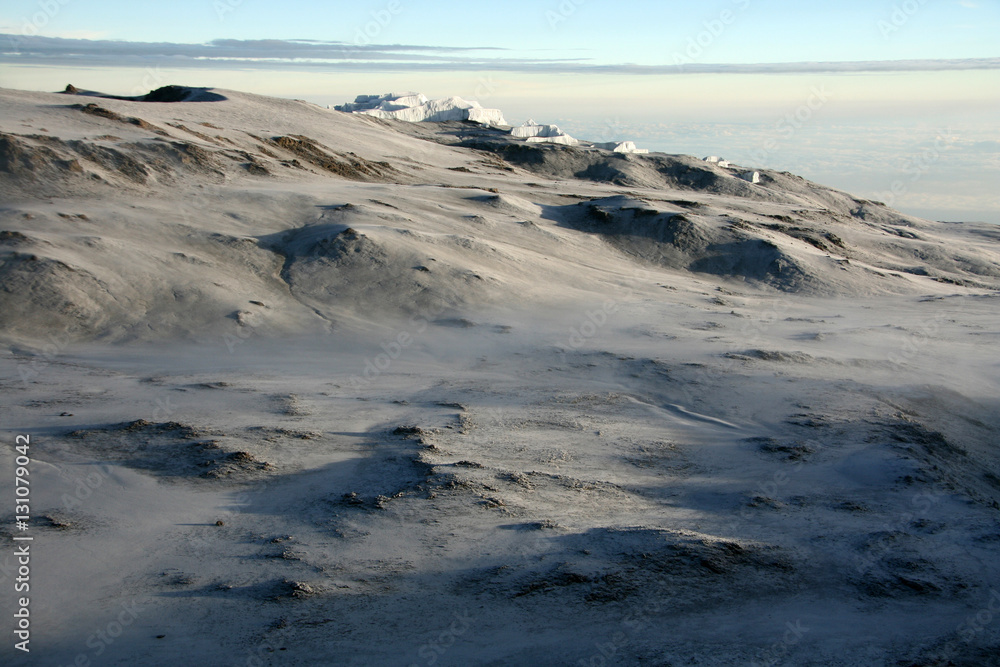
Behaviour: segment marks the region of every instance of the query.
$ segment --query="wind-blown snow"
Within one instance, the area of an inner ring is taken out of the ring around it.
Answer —
[[[529,144],[503,130],[454,124],[380,122],[303,103],[212,89],[216,102],[163,102],[0,90],[0,409],[7,434],[31,434],[32,605],[43,660],[10,656],[3,664],[125,664],[412,665],[586,664],[997,665],[1000,564],[1000,369],[997,365],[1000,234],[992,225],[924,221],[780,171],[713,164],[684,154],[621,155],[584,141],[578,148]],[[432,103],[417,93],[358,98],[354,111],[403,112]],[[0,446],[0,479],[14,479],[19,452]],[[15,597],[0,594],[0,615],[14,628]],[[0,581],[9,586],[17,569],[0,552]],[[13,514],[5,514],[0,537],[11,539]]]

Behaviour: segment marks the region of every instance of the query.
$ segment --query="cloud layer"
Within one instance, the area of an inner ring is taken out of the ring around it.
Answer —
[[[0,63],[60,66],[153,66],[279,70],[284,69],[305,70],[314,69],[352,71],[488,71],[554,73],[655,75],[716,73],[741,74],[837,73],[1000,69],[1000,58],[834,62],[802,62],[746,64],[715,64],[691,62],[653,66],[622,64],[598,64],[586,59],[554,59],[514,57],[510,50],[493,47],[447,47],[420,45],[375,45],[361,39],[356,43],[307,40],[216,40],[204,44],[160,43],[57,38],[0,33]]]

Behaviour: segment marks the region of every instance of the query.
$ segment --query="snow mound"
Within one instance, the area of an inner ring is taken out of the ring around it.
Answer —
[[[526,123],[511,130],[512,137],[525,139],[527,143],[550,143],[574,146],[578,145],[578,141],[561,130],[557,125],[547,124],[539,124],[530,119]]]
[[[465,100],[459,97],[453,97],[431,100],[421,93],[406,92],[380,95],[359,95],[353,103],[348,103],[334,107],[336,111],[365,114],[379,118],[414,122],[474,121],[485,125],[508,125],[500,110],[483,108],[478,102]]]
[[[566,135],[557,125],[549,124],[538,124],[534,120],[530,119],[521,126],[511,129],[511,136],[518,138],[552,138]]]
[[[594,144],[596,147],[618,153],[635,154],[648,154],[650,150],[637,148],[635,143],[631,141],[614,141],[612,142],[598,143]]]
[[[526,143],[549,143],[573,146],[580,145],[579,141],[564,132],[559,126],[552,124],[539,124],[530,118],[526,123],[511,130],[511,137],[525,139]],[[602,143],[593,143],[594,147],[619,153],[638,154],[648,154],[649,150],[637,148],[633,141],[613,141]]]
[[[705,162],[711,163],[723,168],[731,168],[731,163],[727,160],[722,159],[717,156],[712,156],[704,158]]]

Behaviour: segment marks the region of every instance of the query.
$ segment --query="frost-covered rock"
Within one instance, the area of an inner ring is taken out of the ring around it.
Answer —
[[[621,141],[617,142],[595,143],[595,147],[619,153],[634,154],[649,154],[649,149],[638,149],[633,141]]]
[[[527,139],[536,137],[547,138],[551,138],[563,136],[567,136],[557,125],[543,124],[539,124],[530,119],[521,126],[512,129],[510,134],[514,137]]]
[[[526,123],[511,130],[511,136],[525,139],[527,143],[550,143],[574,146],[580,144],[577,140],[562,131],[557,125],[547,124],[539,124],[529,119]]]
[[[761,182],[760,173],[757,171],[753,171],[751,172],[746,172],[740,176],[742,179],[754,184],[758,184]]]
[[[408,92],[379,95],[359,95],[354,102],[334,107],[337,111],[364,114],[380,118],[416,122],[472,121],[490,125],[508,125],[500,110],[483,108],[478,102],[465,100],[459,97],[454,97],[430,100],[423,94]]]

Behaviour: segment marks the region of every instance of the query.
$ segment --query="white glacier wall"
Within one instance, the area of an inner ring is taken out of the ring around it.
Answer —
[[[511,135],[518,138],[547,137],[553,137],[568,136],[556,125],[545,125],[536,123],[529,119],[526,123],[521,126],[511,129]]]
[[[639,149],[633,141],[616,141],[615,142],[595,143],[595,147],[619,153],[634,154],[649,154],[649,149]]]
[[[360,95],[352,102],[333,107],[336,111],[365,114],[379,118],[415,122],[471,121],[490,126],[509,126],[501,110],[485,108],[478,102],[465,100],[459,97],[452,97],[431,100],[421,93],[411,92],[403,92],[374,95]],[[511,129],[510,133],[513,138],[523,139],[528,143],[547,143],[571,146],[580,145],[580,141],[565,133],[558,125],[537,123],[532,119],[522,125]],[[592,144],[598,148],[626,154],[646,154],[648,150],[640,149],[630,140]],[[718,157],[712,160],[718,162]]]
[[[392,110],[406,106],[415,106],[428,102],[427,98],[423,94],[412,92],[403,92],[401,93],[391,93],[379,95],[358,95],[354,102],[336,106],[335,110],[352,113],[367,110],[377,109]]]
[[[507,126],[508,124],[502,113],[499,109],[495,109],[483,108],[478,105],[467,109],[467,120],[477,122],[488,125],[499,126]]]
[[[500,110],[483,108],[478,102],[465,100],[459,97],[454,97],[430,100],[424,94],[408,92],[379,95],[359,95],[354,102],[334,107],[337,111],[364,114],[380,118],[416,122],[473,121],[488,125],[508,125]]]
[[[562,131],[557,125],[545,124],[539,124],[530,119],[521,126],[511,129],[511,136],[525,139],[526,143],[549,143],[574,146],[580,144],[577,140]]]

